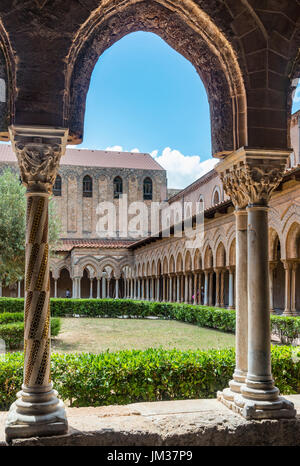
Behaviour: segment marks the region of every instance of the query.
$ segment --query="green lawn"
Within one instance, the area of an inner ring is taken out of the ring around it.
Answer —
[[[52,340],[52,351],[59,352],[91,352],[98,353],[106,350],[115,351],[127,349],[141,349],[152,348],[161,346],[166,349],[176,348],[182,350],[189,350],[215,348],[219,349],[234,346],[235,342],[235,336],[231,334],[209,329],[198,327],[193,325],[175,321],[165,320],[135,319],[89,318],[61,318],[62,326],[60,334]]]

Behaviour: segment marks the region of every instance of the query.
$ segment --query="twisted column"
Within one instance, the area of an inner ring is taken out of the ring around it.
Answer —
[[[26,238],[25,259],[25,289],[24,312],[24,373],[22,389],[17,395],[17,400],[11,405],[6,424],[6,435],[8,442],[13,438],[62,434],[66,432],[68,427],[63,403],[57,397],[57,393],[52,387],[50,368],[50,300],[49,253],[48,234],[48,200],[55,180],[60,159],[65,147],[66,139],[66,130],[61,130],[32,128],[10,127],[10,133],[13,146],[18,159],[22,182],[27,188]]]

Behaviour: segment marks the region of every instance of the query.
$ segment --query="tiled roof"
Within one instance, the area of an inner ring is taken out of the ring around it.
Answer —
[[[134,240],[126,240],[102,239],[104,240],[98,239],[62,239],[59,245],[56,249],[56,251],[66,251],[64,252],[70,251],[74,248],[126,248],[130,245],[136,241]]]
[[[144,153],[119,152],[113,151],[94,150],[84,149],[71,149],[67,148],[65,154],[61,159],[61,165],[70,165],[92,167],[115,168],[127,168],[151,170],[164,170],[153,158],[150,154]],[[11,144],[0,144],[0,162],[15,162],[17,161],[16,157],[11,148]]]

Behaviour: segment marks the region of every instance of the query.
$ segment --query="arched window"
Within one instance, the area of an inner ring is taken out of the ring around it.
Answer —
[[[89,175],[85,175],[83,179],[83,197],[92,197],[93,189],[93,184],[92,179]]]
[[[58,174],[56,177],[55,182],[53,188],[53,195],[56,196],[61,196],[62,194],[62,180],[60,175]]]
[[[220,203],[221,201],[221,199],[219,187],[216,186],[214,190],[213,196],[212,199],[212,205],[214,206]]]
[[[148,177],[144,179],[143,186],[143,196],[144,200],[152,200],[152,190],[153,192],[152,185],[152,180]]]
[[[123,192],[123,185],[121,177],[118,176],[114,178],[114,199],[118,199]]]

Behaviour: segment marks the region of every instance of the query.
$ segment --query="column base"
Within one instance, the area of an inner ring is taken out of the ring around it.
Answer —
[[[296,417],[296,411],[293,403],[280,396],[273,400],[268,401],[264,400],[255,400],[246,398],[242,395],[236,395],[234,398],[234,402],[237,412],[247,419],[254,419],[258,420],[265,419],[288,419]]]
[[[68,424],[66,416],[64,403],[57,398],[57,392],[52,389],[46,392],[36,391],[22,388],[24,389],[17,394],[17,400],[11,406],[7,417],[5,429],[6,439],[8,443],[13,439],[18,438],[28,438],[34,436],[42,436],[61,435],[66,433],[68,429]]]

